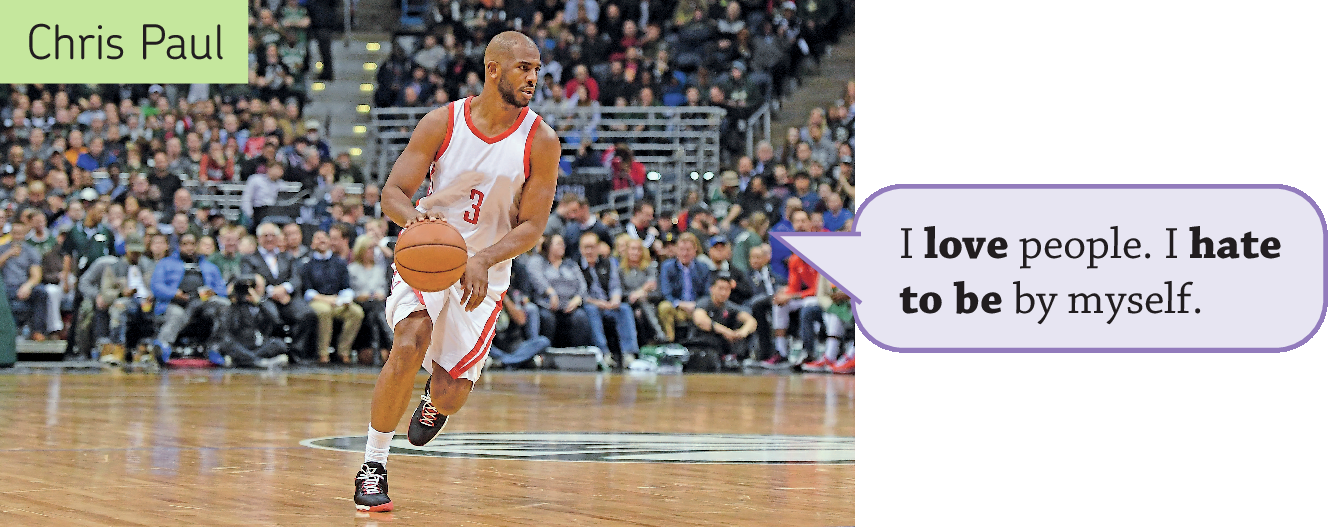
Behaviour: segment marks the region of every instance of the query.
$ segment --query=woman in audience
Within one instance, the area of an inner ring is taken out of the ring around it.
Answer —
[[[624,243],[625,248],[619,261],[620,279],[626,294],[626,301],[633,310],[638,327],[638,334],[644,336],[653,336],[656,341],[661,342],[668,341],[658,321],[655,307],[661,300],[658,287],[659,271],[658,263],[651,257],[650,250],[641,243]],[[617,246],[621,239],[632,239],[626,234],[621,234],[616,241]]]
[[[566,249],[562,235],[554,234],[546,239],[541,246],[541,253],[545,259],[532,261],[531,277],[538,295],[534,300],[541,307],[554,315],[557,329],[555,346],[592,345],[589,320],[584,309],[579,309],[587,292],[587,285],[581,270],[574,260],[564,258]]]
[[[377,264],[376,253],[378,249],[377,239],[371,235],[365,234],[356,238],[352,252],[352,260],[348,265],[348,271],[355,298],[365,314],[362,331],[368,336],[369,347],[360,352],[360,358],[364,356],[371,357],[374,349],[378,351],[383,362],[389,357],[389,351],[392,341],[393,333],[384,316],[386,294],[388,290],[386,266]]]

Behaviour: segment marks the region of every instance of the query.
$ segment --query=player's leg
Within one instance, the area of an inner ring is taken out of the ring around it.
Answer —
[[[419,310],[397,323],[393,330],[393,342],[390,357],[381,369],[374,389],[371,416],[372,427],[378,431],[393,432],[413,394],[414,377],[422,365],[425,354],[431,339],[433,324],[426,310]]]
[[[465,378],[452,378],[449,373],[439,363],[434,362],[430,385],[429,394],[436,411],[444,416],[449,416],[458,412],[464,405],[474,386],[474,382]]]
[[[489,351],[502,305],[497,297],[487,297],[475,311],[467,312],[460,304],[458,290],[452,288],[447,294],[445,306],[435,321],[433,349],[426,355],[428,359],[424,366],[432,372],[420,403],[412,415],[408,435],[409,443],[420,447],[431,441],[445,425],[449,417],[461,409],[482,369],[483,360]]]
[[[431,340],[433,323],[425,310],[419,309],[395,324],[391,355],[383,366],[374,389],[367,445],[365,451],[365,462],[355,479],[355,503],[358,510],[392,511],[392,503],[387,493],[388,489],[386,465],[391,441],[396,427],[412,395],[414,377],[421,365]]]

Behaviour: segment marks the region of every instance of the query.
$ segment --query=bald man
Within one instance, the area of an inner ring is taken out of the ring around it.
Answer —
[[[386,465],[392,435],[412,396],[414,376],[422,365],[431,375],[410,422],[409,441],[417,446],[428,443],[440,430],[448,418],[463,406],[482,369],[482,359],[487,355],[502,302],[501,295],[509,286],[511,260],[535,246],[546,224],[555,193],[560,147],[556,132],[526,107],[533,97],[541,61],[536,45],[522,33],[504,32],[492,39],[485,50],[485,86],[481,95],[451,102],[428,113],[417,126],[408,145],[394,165],[380,196],[384,215],[405,228],[419,222],[445,222],[456,228],[466,241],[468,258],[461,281],[444,291],[416,291],[393,274],[386,315],[394,334],[392,351],[375,384],[364,464],[355,479],[355,503],[358,510],[391,511]],[[410,199],[427,173],[433,191],[416,206]]]

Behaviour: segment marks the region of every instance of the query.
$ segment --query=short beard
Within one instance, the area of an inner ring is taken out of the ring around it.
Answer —
[[[500,77],[498,84],[498,90],[499,94],[504,101],[510,105],[519,108],[528,106],[528,104],[519,99],[516,93],[516,87],[509,82],[501,78]]]

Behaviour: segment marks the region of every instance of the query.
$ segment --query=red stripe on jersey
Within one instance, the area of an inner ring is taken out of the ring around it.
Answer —
[[[487,354],[492,340],[494,327],[497,318],[503,306],[503,302],[501,298],[496,302],[495,307],[481,333],[475,345],[472,349],[470,353],[466,354],[449,373],[453,378],[457,378],[472,367]]]
[[[533,139],[543,120],[538,115],[532,124],[527,136],[524,151],[523,162],[525,179],[528,180],[531,174],[531,152]]]
[[[516,120],[509,129],[498,135],[493,137],[489,137],[482,133],[474,124],[471,115],[471,101],[474,97],[473,96],[465,100],[464,114],[466,123],[470,130],[480,139],[488,144],[494,144],[508,137],[520,127],[529,111],[527,107],[523,107],[519,113]]]
[[[431,195],[435,186],[435,175],[438,162],[441,158],[448,148],[452,137],[454,126],[454,102],[447,105],[447,109],[449,117],[444,138],[435,156],[430,163],[430,168],[428,174],[430,185],[427,194]]]
[[[434,159],[436,162],[446,152],[452,137],[454,121],[454,102],[447,105],[447,111],[450,116],[446,128],[446,133],[442,143]]]

